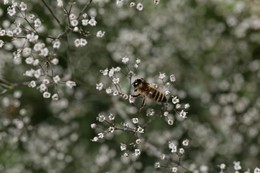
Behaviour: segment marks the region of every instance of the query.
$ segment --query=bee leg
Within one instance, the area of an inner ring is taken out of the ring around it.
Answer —
[[[137,97],[141,95],[142,94],[135,94],[137,95],[132,95],[132,97]]]
[[[143,97],[142,103],[140,108],[140,112],[144,106],[145,102],[145,97]]]

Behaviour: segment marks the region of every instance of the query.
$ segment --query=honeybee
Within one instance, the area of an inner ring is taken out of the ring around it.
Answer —
[[[142,95],[144,98],[142,102],[141,108],[142,106],[143,108],[145,101],[145,97],[147,97],[155,101],[160,102],[166,102],[166,100],[167,100],[165,95],[157,89],[153,87],[147,82],[142,78],[138,79],[136,79],[132,84],[134,88],[134,91],[138,93],[137,95],[132,95],[135,97]]]

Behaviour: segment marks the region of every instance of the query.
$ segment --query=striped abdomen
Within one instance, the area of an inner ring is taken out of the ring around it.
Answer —
[[[166,102],[166,98],[164,94],[158,90],[151,87],[150,86],[149,93],[148,91],[147,95],[149,98],[154,100],[158,102]]]

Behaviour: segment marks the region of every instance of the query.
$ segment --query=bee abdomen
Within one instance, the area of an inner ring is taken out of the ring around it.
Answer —
[[[161,92],[157,90],[155,90],[153,99],[158,102],[165,102],[166,100],[166,99],[165,95]]]

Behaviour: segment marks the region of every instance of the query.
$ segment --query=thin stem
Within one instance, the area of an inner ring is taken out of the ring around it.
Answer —
[[[91,3],[92,1],[93,0],[89,0],[89,4],[88,2],[80,12],[77,19],[81,18],[80,17]]]
[[[44,0],[41,0],[45,6],[49,11],[57,22],[58,22],[58,23],[62,28],[62,24],[61,23],[54,13],[48,5]]]

